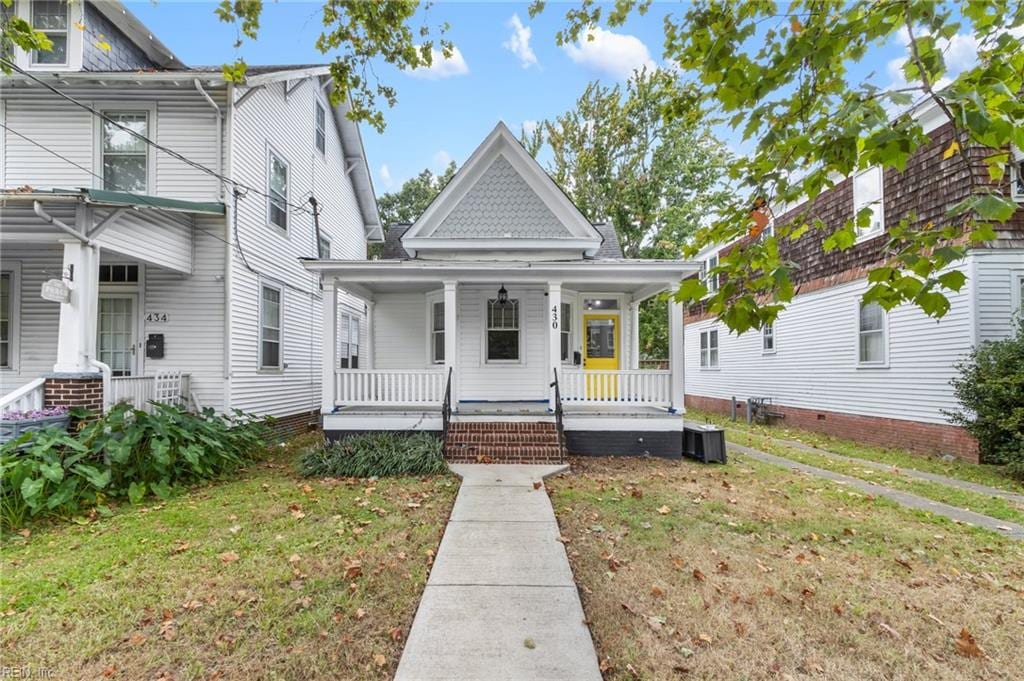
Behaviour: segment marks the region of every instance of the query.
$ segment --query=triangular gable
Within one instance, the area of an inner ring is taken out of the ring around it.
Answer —
[[[464,250],[509,249],[541,251],[578,249],[591,256],[601,244],[602,236],[560,189],[503,123],[499,123],[403,237],[403,245],[411,254],[423,250]]]

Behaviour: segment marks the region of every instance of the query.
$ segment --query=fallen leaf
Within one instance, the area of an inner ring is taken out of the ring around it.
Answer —
[[[671,508],[666,505],[664,505],[657,509],[658,513],[662,515],[666,515],[671,512]]]
[[[960,150],[960,146],[957,140],[953,140],[946,150],[944,152],[942,157],[945,161],[950,158]]]
[[[31,534],[31,530],[26,528],[25,529],[19,530],[17,534],[25,538],[28,538]]]
[[[720,561],[717,565],[716,568],[719,573],[728,573],[730,568],[728,563],[724,561]]]
[[[102,670],[102,677],[109,678],[115,675],[117,671],[117,667],[114,665],[110,665]]]
[[[982,658],[986,657],[984,650],[978,645],[974,637],[966,628],[962,628],[954,643],[957,654],[965,657],[976,658]]]
[[[293,564],[297,563],[301,561],[301,557],[297,554],[293,554],[289,557],[288,562]]]
[[[394,627],[389,630],[389,635],[392,640],[397,642],[402,638],[403,630],[398,627]]]
[[[366,611],[362,608],[358,608],[355,613],[355,619],[360,620],[364,618],[366,614]]]
[[[379,667],[384,667],[387,663],[386,657],[380,653],[375,654],[373,659],[375,664]]]
[[[240,559],[237,553],[233,551],[229,551],[223,553],[218,556],[221,562],[225,564],[230,564]]]
[[[538,481],[535,481],[531,484],[533,484],[533,488],[534,490],[538,490],[542,487],[542,482]]]
[[[699,569],[695,568],[692,573],[694,578],[702,582],[706,580],[705,574]]]
[[[665,594],[663,589],[656,585],[652,585],[651,590],[651,595],[658,598],[663,597]]]
[[[352,560],[354,561],[347,562],[344,566],[345,570],[345,575],[347,579],[353,579],[360,576],[362,573],[361,561]]]
[[[186,542],[179,542],[173,547],[172,551],[172,555],[182,553],[190,548],[190,543]]]
[[[528,637],[524,640],[523,645],[528,649],[536,649],[536,644],[533,638]]]
[[[143,634],[136,632],[128,639],[128,643],[133,646],[137,646],[141,645],[147,641],[147,637]]]

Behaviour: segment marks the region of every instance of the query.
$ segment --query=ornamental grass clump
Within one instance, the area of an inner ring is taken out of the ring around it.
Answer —
[[[353,435],[334,443],[314,448],[306,452],[300,459],[300,469],[303,475],[311,477],[375,477],[432,475],[446,473],[447,467],[443,457],[443,444],[440,439],[426,433],[408,434],[389,432]]]

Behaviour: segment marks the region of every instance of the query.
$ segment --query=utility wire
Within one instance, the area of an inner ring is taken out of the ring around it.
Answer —
[[[281,200],[269,193],[233,179],[183,155],[118,122],[104,113],[69,95],[33,74],[23,69],[6,58],[0,57],[0,63],[49,90],[60,97],[149,145],[158,150],[200,171],[210,175],[234,187],[243,189],[247,192],[252,192],[269,199]],[[285,204],[299,211],[310,212],[304,204],[295,204],[285,200]]]

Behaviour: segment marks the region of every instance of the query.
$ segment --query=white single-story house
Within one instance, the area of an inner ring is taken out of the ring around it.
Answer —
[[[668,370],[639,369],[638,310],[642,301],[677,287],[681,279],[700,270],[696,262],[623,259],[613,228],[590,223],[504,125],[499,123],[413,225],[390,230],[383,260],[307,259],[304,266],[324,278],[322,427],[331,438],[358,431],[429,431],[445,434],[449,459],[546,460],[564,455],[555,431],[563,427],[568,451],[579,454],[643,454],[679,456],[683,421],[683,313],[677,302],[667,303],[671,341]],[[335,296],[341,292],[366,302],[368,351],[360,368],[346,366],[338,352]]]

